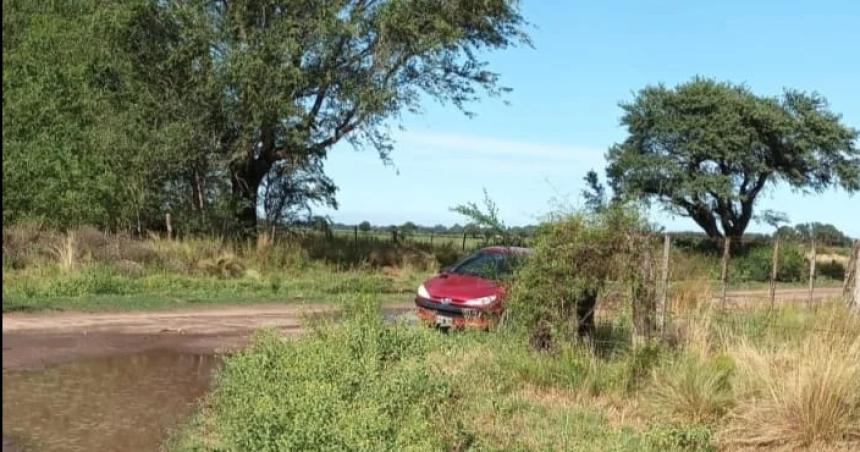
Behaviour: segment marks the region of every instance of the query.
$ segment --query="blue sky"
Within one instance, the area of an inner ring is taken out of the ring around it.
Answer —
[[[492,67],[502,75],[502,84],[515,90],[501,99],[487,98],[469,108],[478,115],[470,120],[452,106],[428,101],[421,115],[408,115],[392,125],[397,142],[391,155],[394,165],[385,167],[372,149],[357,152],[343,142],[331,151],[326,170],[339,186],[339,210],[322,212],[339,222],[354,223],[366,220],[376,224],[398,224],[409,221],[425,224],[464,222],[462,217],[449,211],[450,206],[469,201],[480,201],[484,186],[498,205],[505,221],[512,225],[533,223],[560,201],[577,207],[584,174],[593,167],[603,174],[605,150],[626,136],[619,124],[619,102],[630,100],[637,89],[660,82],[673,85],[699,75],[746,84],[760,95],[779,95],[784,87],[820,92],[830,101],[831,109],[842,114],[844,123],[860,129],[860,1],[836,1],[551,1],[525,0],[522,5],[525,17],[530,21],[534,48],[517,48],[487,55]],[[860,196],[832,190],[820,195],[805,195],[777,185],[761,198],[756,208],[784,211],[793,223],[813,221],[829,222],[855,237],[860,237]],[[672,230],[697,230],[693,221],[652,210],[652,219]],[[751,231],[767,230],[767,226],[753,224]]]

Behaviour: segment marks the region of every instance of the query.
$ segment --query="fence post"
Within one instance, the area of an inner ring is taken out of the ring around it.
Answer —
[[[392,228],[392,241],[395,243],[399,242],[398,241],[398,231],[396,227],[394,228]]]
[[[464,231],[463,235],[462,244],[462,250],[465,251],[466,247],[466,237],[467,235],[465,231]]]
[[[727,300],[727,292],[728,270],[728,264],[730,256],[731,237],[725,235],[723,242],[724,246],[721,267],[721,282],[722,286],[721,291],[721,307],[725,308]]]
[[[358,246],[357,245],[358,239],[358,226],[354,226],[354,245]]]
[[[671,308],[669,299],[669,272],[671,245],[671,236],[665,233],[664,238],[661,272],[661,288],[659,312],[659,325],[663,338],[668,332],[671,312]]]
[[[845,278],[843,286],[843,297],[850,308],[860,310],[860,283],[858,283],[858,270],[860,270],[860,240],[856,240],[853,244],[850,258],[845,273]]]
[[[770,307],[772,311],[775,306],[776,287],[776,283],[778,275],[779,242],[779,236],[775,234],[775,239],[773,251],[771,272],[770,279]]]
[[[633,346],[641,345],[651,339],[654,333],[657,295],[655,286],[656,278],[650,243],[647,237],[634,236],[632,243],[635,265],[637,266],[632,288],[633,328]]]
[[[810,261],[809,279],[809,283],[808,304],[810,307],[813,305],[813,301],[815,282],[816,261],[817,257],[816,242],[814,235],[812,241],[812,245]]]
[[[852,306],[856,309],[860,310],[860,240],[855,244],[854,251],[854,277],[853,300],[853,304]]]
[[[173,231],[171,219],[171,215],[169,212],[165,214],[165,220],[166,224],[167,236],[168,240],[172,240],[173,236]]]

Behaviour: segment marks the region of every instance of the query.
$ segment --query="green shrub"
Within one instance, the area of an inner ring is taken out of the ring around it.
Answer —
[[[733,257],[730,263],[730,277],[731,281],[745,282],[750,281],[765,282],[770,280],[773,249],[769,246],[757,246],[738,256]],[[778,282],[799,282],[808,278],[808,265],[801,247],[793,245],[783,244],[779,251],[779,261],[777,278]]]
[[[676,450],[687,451],[711,451],[716,449],[712,444],[713,433],[710,427],[703,425],[694,425],[662,426],[654,427],[646,432],[646,442],[650,449],[664,451],[672,451]]]
[[[842,262],[835,260],[829,260],[831,261],[817,262],[816,271],[818,276],[834,280],[844,280],[846,271],[845,266]]]
[[[534,253],[518,273],[508,298],[508,317],[510,325],[532,331],[546,329],[545,325],[552,325],[551,330],[563,336],[575,334],[580,327],[579,308],[586,304],[593,305],[596,296],[612,279],[626,279],[631,256],[628,252],[631,235],[646,228],[638,212],[617,206],[596,214],[584,214],[562,215],[541,224],[534,238]]]
[[[342,324],[317,328],[309,337],[288,341],[271,332],[258,335],[249,348],[227,359],[211,401],[222,449],[266,451],[300,450],[443,450],[449,434],[457,429],[446,421],[454,418],[446,411],[452,399],[454,384],[441,373],[425,365],[424,359],[430,351],[438,348],[441,336],[429,331],[401,326],[385,327],[374,308],[364,308]]]

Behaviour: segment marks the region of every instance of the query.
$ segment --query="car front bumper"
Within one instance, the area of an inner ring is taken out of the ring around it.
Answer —
[[[416,297],[415,302],[417,309],[417,316],[423,321],[428,324],[439,325],[440,317],[444,317],[446,321],[445,323],[456,328],[478,328],[485,329],[496,323],[501,312],[500,304],[495,303],[485,308],[478,309],[469,307],[464,307],[459,305],[443,304],[436,301],[430,300],[420,297]]]

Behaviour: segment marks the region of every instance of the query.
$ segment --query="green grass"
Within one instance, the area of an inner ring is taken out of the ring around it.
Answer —
[[[740,407],[763,407],[755,401],[767,394],[748,389],[738,372],[737,343],[765,352],[776,347],[783,350],[771,364],[777,369],[788,355],[801,362],[815,358],[800,354],[805,343],[857,344],[857,324],[839,306],[828,305],[814,312],[801,307],[785,307],[775,311],[735,311],[723,314],[693,313],[679,320],[676,340],[634,348],[630,346],[628,316],[601,320],[594,346],[566,341],[550,354],[530,351],[526,337],[510,331],[442,333],[407,324],[385,325],[374,312],[376,297],[367,294],[350,307],[345,322],[317,324],[306,337],[287,341],[271,333],[260,335],[249,349],[228,357],[214,389],[191,422],[169,440],[168,450],[560,450],[671,451],[714,450],[724,446],[733,419],[743,418]],[[850,437],[840,437],[836,432],[823,445],[849,445]],[[744,426],[751,435],[769,426]],[[820,386],[816,395],[841,388]],[[790,448],[802,443],[785,443]]]
[[[54,269],[35,269],[24,271],[9,271],[3,273],[3,312],[50,310],[70,310],[91,311],[163,309],[198,304],[226,303],[241,304],[283,302],[327,303],[348,295],[356,295],[367,293],[382,294],[386,302],[406,302],[423,276],[418,272],[404,272],[393,275],[367,270],[337,271],[272,272],[264,276],[252,271],[249,275],[228,278],[200,275],[186,275],[157,271],[135,276],[119,274],[109,266],[88,266],[67,275]]]

